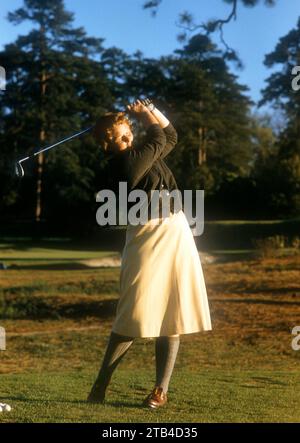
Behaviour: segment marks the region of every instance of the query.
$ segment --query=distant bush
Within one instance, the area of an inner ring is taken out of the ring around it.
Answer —
[[[300,237],[296,236],[292,238],[291,244],[292,248],[299,250],[300,250]]]
[[[54,311],[50,304],[45,300],[27,295],[23,295],[16,297],[8,297],[1,293],[0,294],[0,317],[4,319],[23,319],[28,318],[32,319],[41,318],[47,318],[58,319],[59,317],[58,313]]]
[[[294,236],[291,240],[286,236],[280,235],[277,235],[264,238],[256,238],[252,239],[252,243],[254,247],[257,251],[259,256],[263,258],[269,258],[276,257],[282,254],[283,251],[288,249],[291,253],[299,253],[300,249],[300,239],[298,236]]]

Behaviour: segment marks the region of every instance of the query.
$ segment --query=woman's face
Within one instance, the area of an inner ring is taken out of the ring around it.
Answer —
[[[112,137],[110,143],[111,148],[121,151],[132,147],[133,137],[133,135],[129,125],[126,123],[121,123],[113,128],[112,135]]]

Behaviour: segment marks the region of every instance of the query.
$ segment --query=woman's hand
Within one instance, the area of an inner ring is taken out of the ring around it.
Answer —
[[[156,119],[149,110],[140,100],[136,100],[133,104],[127,105],[127,109],[130,114],[132,114],[142,122],[146,129],[153,124],[158,124],[157,120]]]
[[[139,100],[136,100],[135,102],[127,106],[128,111],[133,114],[140,114],[149,112],[148,108]]]
[[[166,116],[164,116],[164,114],[158,110],[150,99],[146,98],[146,99],[141,100],[142,104],[146,106],[146,107],[156,119],[161,128],[166,128],[169,124],[170,123]]]

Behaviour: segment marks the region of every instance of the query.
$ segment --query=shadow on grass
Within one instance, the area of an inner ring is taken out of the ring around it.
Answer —
[[[30,238],[18,241],[17,238],[11,240],[1,241],[0,247],[0,251],[8,249],[18,250],[23,252],[31,250],[35,248],[40,248],[52,250],[76,251],[105,251],[111,247],[111,250],[117,250],[124,244],[126,229],[118,229],[116,230],[103,230],[102,235],[93,240],[73,240],[69,239],[63,240],[51,240],[42,238],[40,241]]]
[[[105,401],[104,405],[109,406],[117,407],[134,408],[141,408],[146,409],[142,404],[142,402],[136,403],[138,402],[133,403],[129,403],[117,401],[118,402]],[[148,409],[149,411],[149,408]]]
[[[43,264],[15,265],[9,266],[8,270],[47,270],[51,271],[72,270],[87,270],[102,269],[106,269],[109,267],[114,267],[118,268],[120,266],[92,266],[79,263],[80,259],[70,263],[70,260],[66,260],[66,263],[52,263],[54,264],[48,263]],[[105,258],[110,258],[109,256]],[[45,261],[41,259],[40,261]],[[81,260],[86,260],[85,258]]]
[[[246,294],[250,295],[251,294],[265,294],[278,295],[276,294],[283,295],[292,295],[298,293],[300,294],[300,286],[294,287],[285,287],[283,286],[278,288],[266,287],[250,287],[247,283],[247,287],[237,287],[230,282],[228,283],[223,282],[221,283],[212,283],[208,284],[209,288],[210,288],[217,292],[221,292],[224,294],[228,294],[232,293],[237,294],[242,294],[242,295]]]
[[[290,293],[290,292],[294,293],[299,292],[300,294],[300,287],[282,287],[278,288],[259,288],[235,289],[234,292],[237,293],[246,294],[244,293],[250,294],[254,294],[269,293],[274,295],[277,294]]]
[[[11,301],[7,307],[7,310],[5,307],[0,310],[1,318],[4,319],[22,319],[24,318],[33,320],[38,319],[54,319],[67,318],[76,319],[88,317],[94,317],[102,319],[106,319],[111,318],[115,315],[118,299],[86,302],[70,303],[59,306],[53,306],[50,301],[36,297],[33,298],[29,296],[27,297],[22,297],[22,300]]]
[[[253,299],[248,298],[240,299],[214,298],[214,301],[216,301],[224,303],[238,303],[257,304],[278,305],[284,305],[291,306],[295,305],[296,306],[300,306],[300,302],[292,301],[271,300]]]
[[[268,384],[272,384],[286,386],[289,384],[281,381],[275,380],[269,377],[257,376],[254,377],[251,377],[251,381],[252,380],[259,382],[266,382]]]
[[[78,303],[70,304],[65,306],[61,306],[58,311],[60,316],[68,318],[78,318],[82,317],[95,316],[101,318],[106,318],[111,317],[115,315],[116,308],[118,300],[106,300],[100,302]]]

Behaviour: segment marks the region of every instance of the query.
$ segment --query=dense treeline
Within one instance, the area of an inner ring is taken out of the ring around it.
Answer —
[[[0,169],[1,200],[0,204],[1,220],[43,220],[65,227],[72,226],[74,231],[96,226],[95,217],[96,206],[95,195],[104,185],[100,179],[104,159],[90,136],[75,140],[40,157],[38,161],[26,162],[26,177],[21,181],[15,178],[13,172],[14,161],[42,146],[89,126],[105,111],[123,109],[130,100],[143,95],[152,97],[156,103],[172,120],[178,131],[180,143],[167,160],[181,189],[206,189],[206,218],[227,217],[263,218],[296,216],[300,209],[300,193],[299,96],[291,88],[292,75],[289,68],[299,62],[300,24],[279,42],[274,51],[266,56],[265,64],[270,67],[279,63],[284,68],[271,75],[261,103],[274,102],[274,107],[281,107],[285,122],[280,130],[273,132],[269,117],[253,116],[247,87],[240,84],[230,69],[232,61],[229,54],[218,48],[209,37],[201,34],[195,35],[182,47],[169,56],[158,59],[146,59],[140,51],[131,56],[116,48],[104,48],[103,40],[88,37],[83,28],[73,28],[73,15],[66,11],[62,0],[24,0],[24,6],[9,15],[8,20],[17,25],[27,19],[34,25],[28,34],[7,45],[0,54],[0,64],[7,69],[7,90],[1,93],[0,114],[0,142],[1,146]]]

